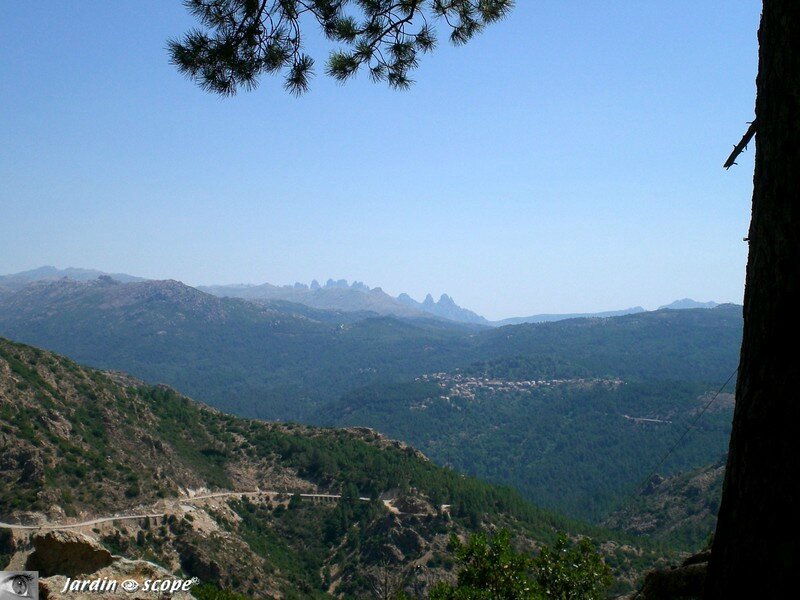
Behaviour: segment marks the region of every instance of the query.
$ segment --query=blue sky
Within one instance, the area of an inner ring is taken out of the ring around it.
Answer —
[[[395,294],[450,293],[457,302],[491,318],[537,313],[604,310],[639,305],[652,308],[680,297],[742,302],[752,179],[752,146],[731,172],[720,166],[753,115],[759,6],[757,1],[722,2],[520,1],[510,16],[458,49],[443,41],[414,74],[415,86],[403,93],[370,83],[364,75],[343,86],[318,73],[310,93],[298,99],[283,92],[280,79],[264,78],[256,91],[224,99],[203,92],[169,65],[164,43],[194,24],[178,0],[115,2],[85,0],[72,3],[0,3],[0,274],[46,265],[88,267],[197,284],[246,282],[283,284],[331,277],[361,280]],[[309,48],[320,66],[329,47],[309,32]]]

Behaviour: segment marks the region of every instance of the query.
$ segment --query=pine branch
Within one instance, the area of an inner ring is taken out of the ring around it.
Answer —
[[[430,21],[440,18],[451,30],[450,40],[455,44],[464,44],[487,25],[504,17],[513,8],[514,0],[183,0],[188,9],[199,20],[201,27],[168,42],[171,61],[179,70],[206,90],[223,95],[234,95],[239,88],[253,89],[262,73],[283,73],[286,89],[293,94],[303,94],[308,88],[315,60],[303,52],[303,42],[309,27],[307,20],[301,25],[301,18],[308,15],[324,37],[341,46],[329,53],[326,73],[340,81],[348,80],[363,68],[373,81],[385,81],[393,88],[406,88],[413,82],[408,75],[418,66],[419,56],[432,50],[436,44],[436,33]]]

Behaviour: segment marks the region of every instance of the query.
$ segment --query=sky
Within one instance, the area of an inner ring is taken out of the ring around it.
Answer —
[[[753,118],[760,4],[753,0],[656,2],[521,0],[507,19],[491,26],[465,46],[451,47],[440,24],[440,47],[422,59],[410,91],[394,91],[363,76],[342,86],[318,71],[309,93],[297,99],[283,91],[281,78],[263,77],[257,90],[225,99],[203,91],[169,64],[165,43],[196,25],[179,0],[84,1],[78,2],[0,2],[0,273],[11,273],[46,265],[81,267],[198,284],[259,283],[287,284],[345,278],[417,298],[448,292],[458,303],[492,319],[541,313],[602,311],[640,305],[651,309],[681,297],[741,303],[746,260],[753,164],[753,145],[729,172],[720,167]],[[322,67],[330,46],[309,29],[307,49]]]

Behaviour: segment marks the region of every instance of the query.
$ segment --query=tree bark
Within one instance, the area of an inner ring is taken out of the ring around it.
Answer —
[[[736,404],[722,499],[705,590],[706,599],[755,598],[779,598],[798,587],[797,576],[800,571],[800,31],[800,0],[764,0],[760,27],[756,109],[757,126],[754,185],[744,306],[744,332],[736,394]]]

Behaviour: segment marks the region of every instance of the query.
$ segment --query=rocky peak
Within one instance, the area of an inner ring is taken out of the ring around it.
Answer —
[[[450,307],[456,307],[456,305],[454,301],[451,297],[446,294],[442,294],[437,304]]]
[[[325,284],[325,288],[347,288],[349,287],[348,283],[346,279],[340,279],[335,281],[329,278]]]

